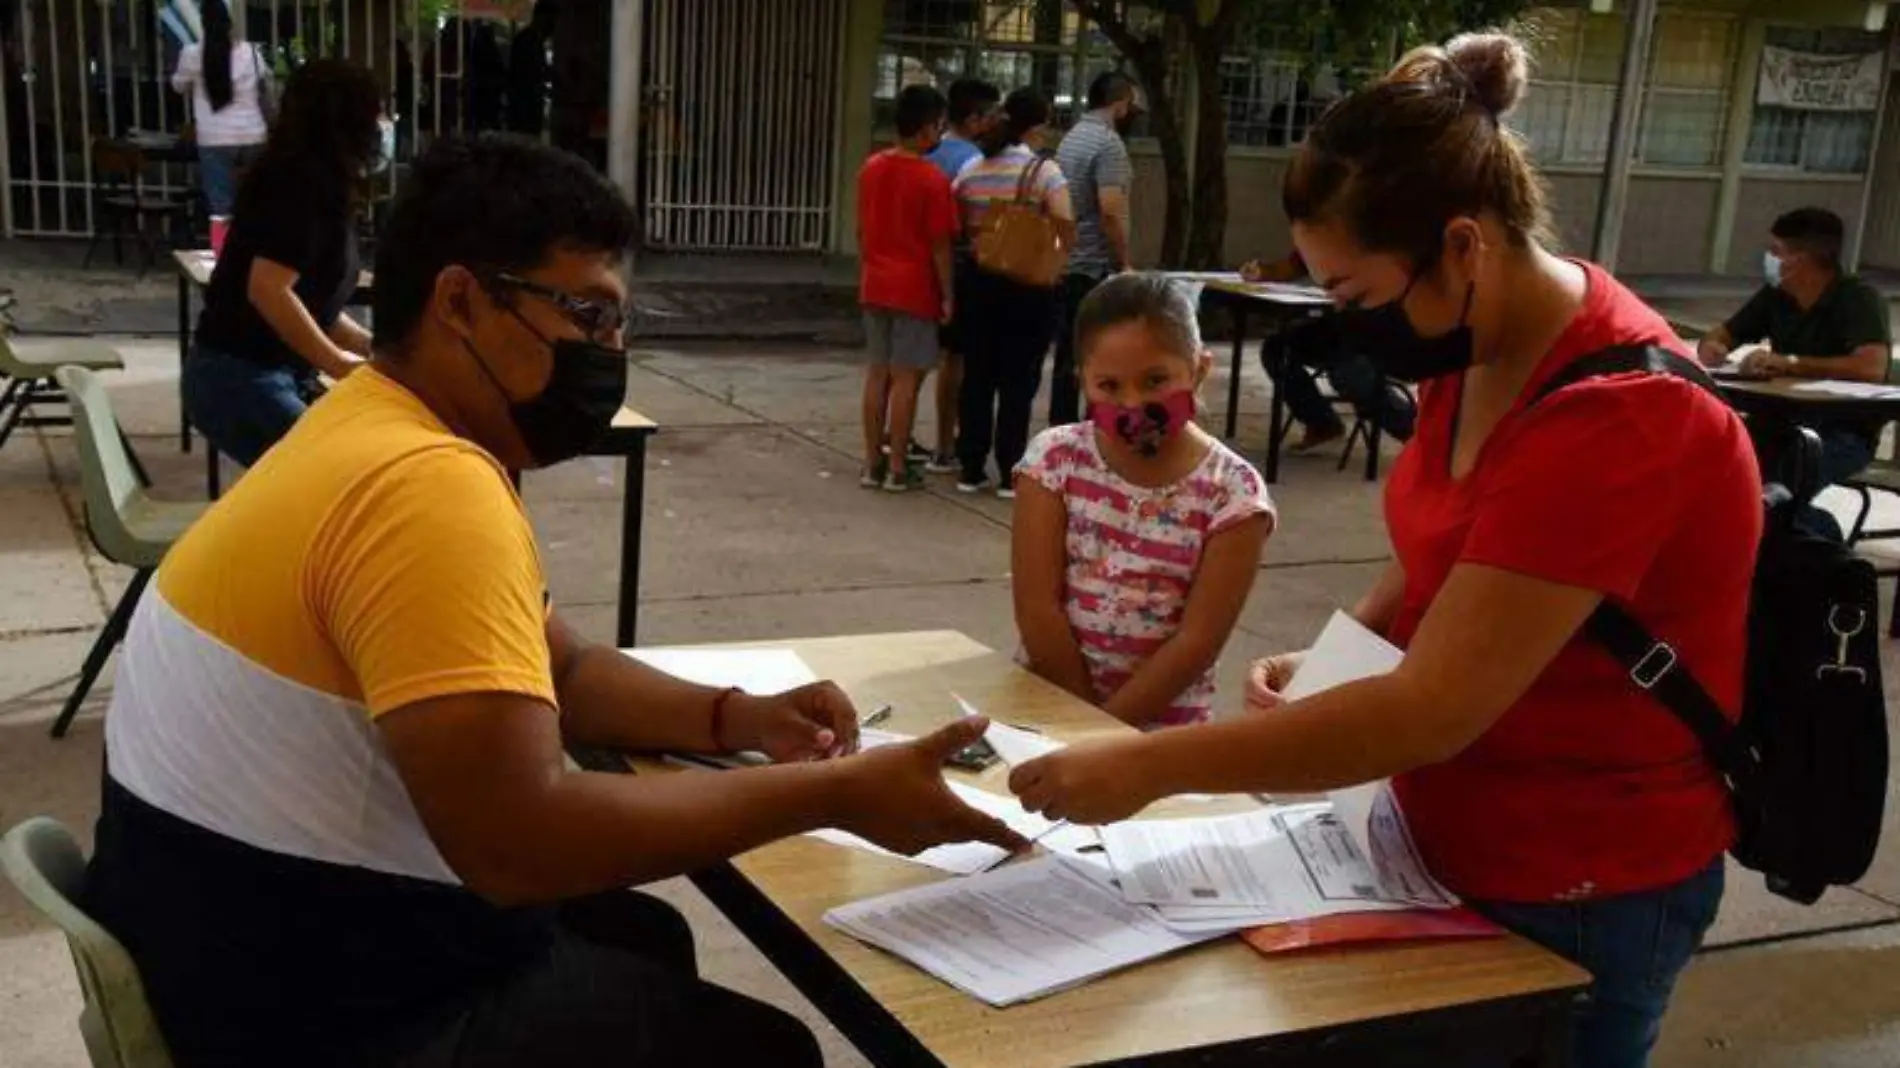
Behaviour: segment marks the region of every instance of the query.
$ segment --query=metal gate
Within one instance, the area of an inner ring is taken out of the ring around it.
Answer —
[[[0,131],[8,145],[1,205],[6,235],[87,237],[93,229],[91,145],[98,139],[122,137],[138,131],[180,132],[190,117],[190,102],[172,90],[169,81],[183,43],[198,35],[195,0],[5,0],[0,16]],[[533,0],[231,0],[233,19],[243,37],[259,43],[281,76],[308,58],[345,57],[374,69],[387,92],[398,129],[398,161],[410,158],[436,133],[500,126],[497,59],[513,22],[526,19]],[[189,166],[155,162],[147,176],[148,193],[183,194],[193,188]]]
[[[839,99],[845,21],[843,0],[649,0],[646,12],[642,183],[647,247],[686,250],[821,250],[828,245],[837,186]]]

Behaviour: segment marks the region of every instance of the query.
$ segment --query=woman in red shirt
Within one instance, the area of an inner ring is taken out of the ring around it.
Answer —
[[[1298,248],[1316,278],[1342,306],[1348,338],[1394,377],[1422,382],[1419,431],[1394,468],[1385,501],[1395,560],[1352,614],[1407,650],[1397,671],[1222,722],[1070,748],[1017,768],[1010,783],[1030,808],[1091,825],[1126,817],[1159,797],[1182,792],[1314,792],[1390,777],[1421,849],[1439,878],[1492,918],[1584,966],[1595,978],[1575,1039],[1577,1068],[1637,1068],[1645,1063],[1675,980],[1716,913],[1733,822],[1725,790],[1692,735],[1579,630],[1598,603],[1611,598],[1675,647],[1682,662],[1733,715],[1740,707],[1748,591],[1761,522],[1760,476],[1740,419],[1704,390],[1676,378],[1635,374],[1588,380],[1528,406],[1541,384],[1572,360],[1612,345],[1651,344],[1687,352],[1665,322],[1603,270],[1547,252],[1548,217],[1540,182],[1520,141],[1500,123],[1526,84],[1525,51],[1512,37],[1486,33],[1409,54],[1386,78],[1335,106],[1312,130],[1289,171],[1283,196]],[[1256,688],[1268,704],[1300,662],[1297,652],[1256,664]]]

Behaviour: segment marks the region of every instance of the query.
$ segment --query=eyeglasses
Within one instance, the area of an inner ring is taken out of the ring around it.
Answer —
[[[620,332],[632,318],[632,307],[600,300],[579,297],[508,273],[494,275],[494,281],[503,287],[540,298],[553,305],[578,328],[590,338],[598,340]]]

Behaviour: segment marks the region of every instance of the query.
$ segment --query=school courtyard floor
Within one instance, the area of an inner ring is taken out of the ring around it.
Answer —
[[[661,423],[648,466],[642,641],[668,643],[955,628],[997,648],[1014,643],[1008,586],[1009,509],[992,498],[959,497],[945,481],[903,498],[858,488],[857,354],[846,350],[764,343],[705,343],[650,350],[633,371],[629,402]],[[1712,944],[1685,977],[1656,1063],[1667,1068],[1823,1068],[1900,1062],[1900,850],[1889,847],[1860,888],[1833,891],[1814,909],[1771,899],[1756,877],[1736,872]],[[129,575],[93,552],[81,525],[76,459],[67,430],[22,431],[0,449],[0,826],[48,813],[88,838],[95,810],[109,672],[71,736],[57,743],[45,735],[84,654]],[[1283,518],[1221,669],[1230,696],[1249,657],[1296,646],[1372,581],[1386,554],[1375,487],[1321,459],[1288,459],[1275,492]],[[582,461],[527,477],[526,500],[541,537],[555,601],[595,639],[611,636],[621,475],[618,461]],[[9,889],[0,889],[0,1067],[69,1068],[86,1063],[74,1024],[80,995],[61,939]],[[175,347],[168,339],[123,342],[129,370],[112,377],[114,402],[161,495],[192,500],[202,491],[202,453],[179,454]],[[658,887],[693,919],[708,977],[800,1012],[824,1037],[834,1065],[864,1062],[705,901],[678,879]],[[1256,459],[1263,442],[1267,395],[1256,365],[1248,365],[1241,442]],[[1224,366],[1206,396],[1225,400]],[[1886,661],[1890,679],[1900,671],[1898,654]]]

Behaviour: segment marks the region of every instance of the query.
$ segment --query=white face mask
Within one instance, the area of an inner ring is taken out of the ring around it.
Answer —
[[[1778,287],[1782,280],[1782,260],[1771,251],[1766,251],[1763,256],[1763,270],[1765,279],[1768,285]]]

